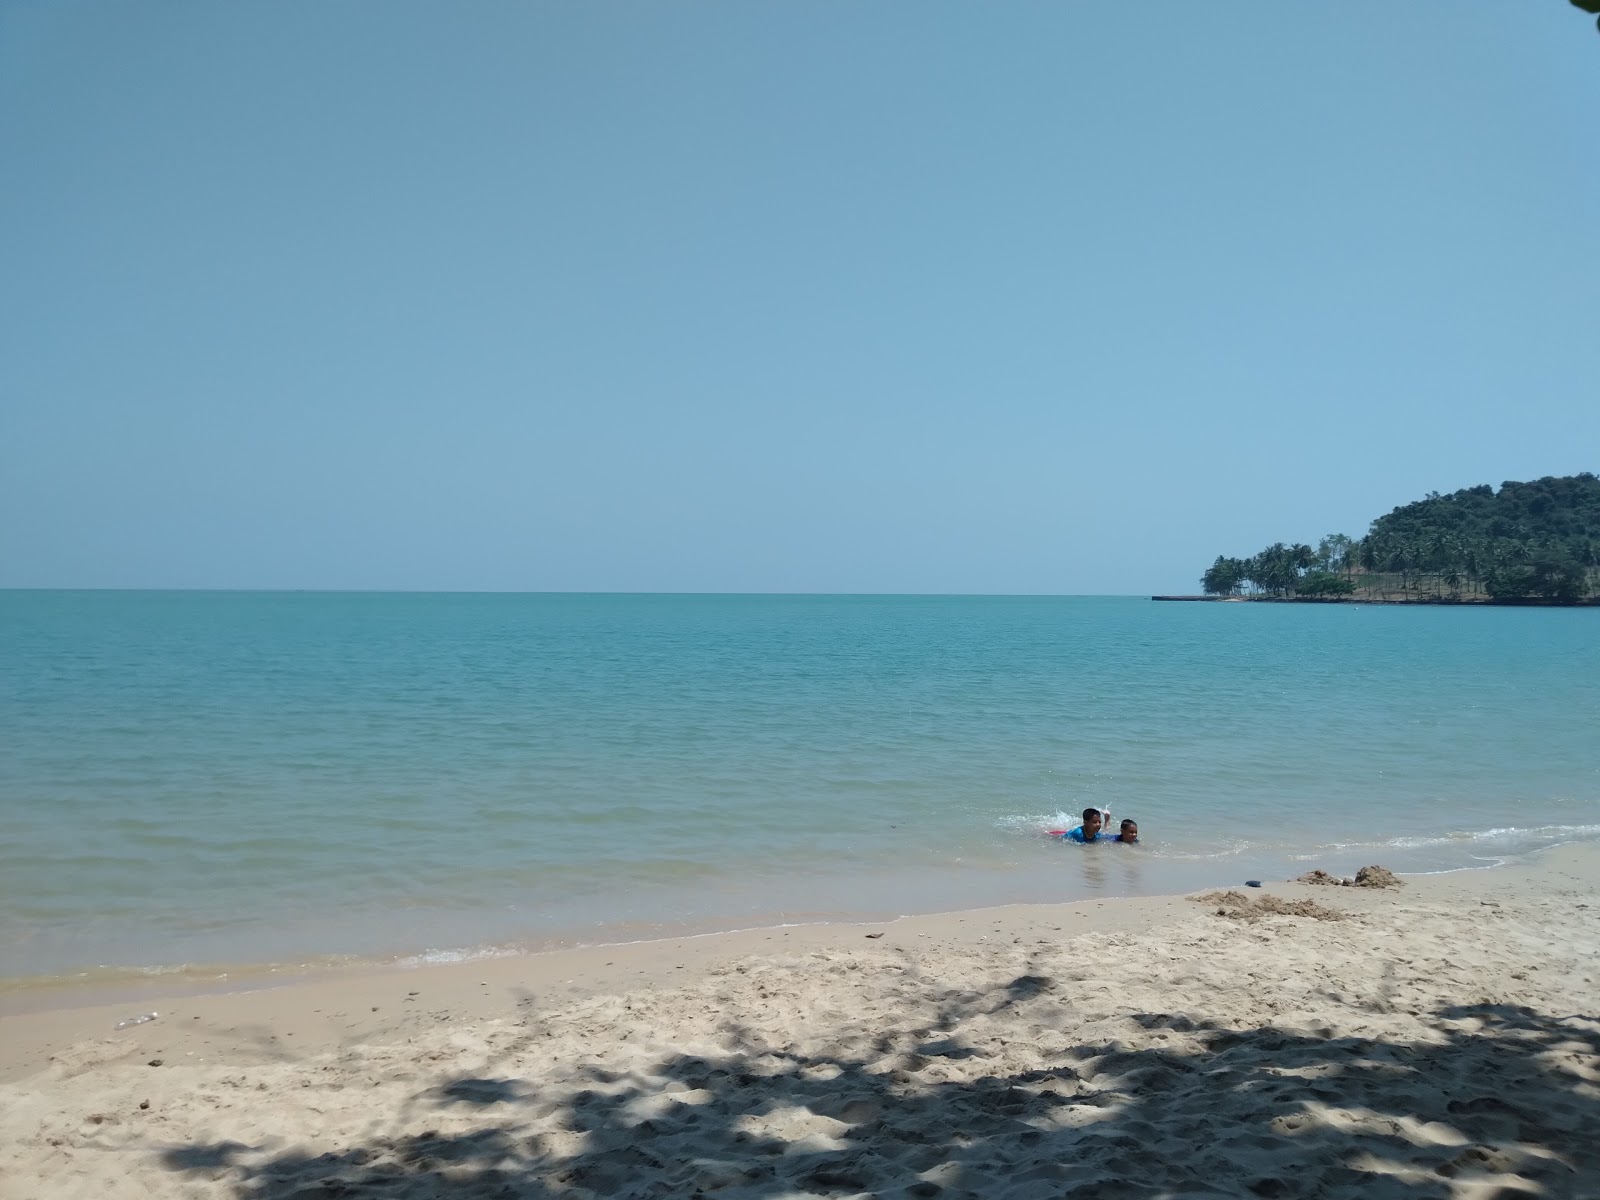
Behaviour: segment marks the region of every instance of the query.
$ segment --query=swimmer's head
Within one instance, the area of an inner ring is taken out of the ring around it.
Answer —
[[[1120,824],[1118,840],[1127,843],[1136,843],[1138,839],[1138,825],[1133,819],[1124,819]]]
[[[1095,837],[1101,830],[1103,823],[1102,812],[1097,808],[1087,808],[1082,812],[1083,834],[1086,839]]]

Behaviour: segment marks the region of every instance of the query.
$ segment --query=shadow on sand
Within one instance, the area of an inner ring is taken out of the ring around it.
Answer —
[[[727,1054],[665,1056],[641,1074],[591,1069],[555,1094],[496,1069],[415,1095],[411,1113],[434,1113],[454,1131],[381,1136],[326,1152],[261,1155],[231,1142],[169,1149],[164,1161],[173,1172],[228,1180],[239,1200],[319,1200],[330,1197],[481,1198],[878,1196],[889,1197],[1362,1197],[1600,1197],[1600,1087],[1592,1066],[1600,1047],[1600,1020],[1491,1005],[1443,1009],[1425,1018],[1425,1037],[1411,1042],[1366,1040],[1274,1028],[1230,1029],[1160,1012],[1135,1015],[1148,1037],[1174,1046],[1074,1045],[1040,1071],[984,1074],[986,1051],[959,1036],[964,1019],[1025,1005],[1054,986],[1048,977],[1027,975],[950,1003],[917,1039],[868,1038],[820,1057],[766,1044],[731,1022]],[[959,1062],[965,1079],[940,1078]]]

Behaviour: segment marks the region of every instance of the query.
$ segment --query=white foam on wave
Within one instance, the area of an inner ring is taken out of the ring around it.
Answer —
[[[98,969],[105,972],[119,972],[133,975],[153,977],[188,973],[197,969],[189,963],[161,964],[126,966],[118,966],[110,964],[99,964]],[[82,972],[83,976],[89,972]]]
[[[1023,835],[1044,834],[1057,830],[1070,829],[1082,823],[1081,812],[1070,812],[1059,810],[1052,814],[1012,814],[995,818],[994,826],[1003,832]],[[1097,805],[1104,813],[1109,810]]]

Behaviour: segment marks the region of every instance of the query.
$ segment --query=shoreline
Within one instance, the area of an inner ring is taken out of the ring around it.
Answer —
[[[1600,1149],[1586,1133],[1599,1114],[1600,845],[1554,846],[1509,866],[1411,877],[1396,891],[1281,883],[1194,898],[1145,897],[983,909],[865,924],[797,926],[381,971],[189,999],[147,1024],[112,1032],[122,1008],[83,1008],[0,1018],[0,1174],[17,1195],[95,1194],[103,1200],[159,1194],[212,1198],[385,1194],[424,1200],[482,1196],[839,1195],[1035,1197],[1100,1186],[1119,1194],[1363,1197],[1378,1194],[1600,1194]]]
[[[1232,883],[1192,873],[1172,880],[1173,888],[1094,893],[1056,900],[1023,899],[938,908],[832,914],[769,913],[746,924],[734,917],[648,926],[642,936],[607,938],[605,933],[627,929],[635,922],[603,925],[594,940],[558,933],[460,945],[415,948],[392,953],[312,956],[300,961],[190,963],[87,968],[62,974],[0,978],[0,1020],[81,1009],[126,1009],[123,1019],[200,998],[297,987],[302,984],[401,972],[425,972],[444,967],[461,967],[470,973],[474,965],[599,951],[626,951],[632,947],[771,933],[799,929],[847,929],[912,920],[959,919],[971,914],[1013,909],[1070,907],[1179,899],[1205,889],[1242,885],[1242,871]],[[1563,845],[1584,844],[1580,839],[1490,861],[1441,869],[1396,872],[1407,879],[1506,869]]]
[[[476,1019],[486,1019],[495,1009],[478,1004],[484,985],[498,994],[522,978],[568,999],[624,986],[638,973],[651,977],[666,959],[681,959],[703,966],[712,959],[758,953],[777,941],[786,949],[837,945],[864,930],[901,930],[914,936],[953,935],[955,927],[1001,918],[1078,922],[1091,933],[1120,931],[1142,922],[1163,922],[1188,914],[1195,890],[1183,892],[1097,897],[1054,902],[1026,902],[900,915],[881,919],[804,921],[682,933],[628,940],[544,947],[490,946],[440,952],[452,956],[432,961],[420,955],[281,967],[269,963],[178,984],[170,972],[153,975],[148,981],[103,986],[72,981],[13,992],[0,998],[13,1002],[50,996],[51,1003],[0,1006],[0,1083],[44,1065],[37,1051],[18,1054],[14,1048],[34,1040],[46,1051],[80,1039],[147,1040],[171,1030],[187,1046],[185,1020],[206,1022],[235,1008],[252,1014],[281,1011],[278,999],[289,998],[302,1010],[310,997],[329,1002],[348,993],[380,997],[404,982],[412,995],[419,980],[454,997]],[[1413,895],[1461,890],[1448,882],[1458,877],[1537,876],[1551,857],[1565,853],[1591,861],[1600,880],[1600,842],[1573,841],[1537,850],[1514,860],[1400,875]],[[1355,897],[1383,895],[1366,889],[1322,887],[1266,878],[1251,894]],[[144,1005],[160,1013],[156,1021],[119,1030],[116,1024],[145,1014]],[[1203,886],[1200,891],[1243,888],[1242,883]]]
[[[1565,844],[1600,843],[1600,824],[1500,828],[1375,842],[1324,842],[1312,854],[1273,844],[1196,857],[1174,857],[1165,843],[1132,849],[1109,847],[1092,855],[1071,854],[1076,870],[1061,872],[1060,846],[1040,844],[1015,861],[898,868],[893,876],[852,877],[826,891],[814,880],[798,891],[785,879],[775,907],[731,906],[720,912],[681,913],[669,919],[544,920],[544,914],[530,908],[526,920],[509,920],[502,909],[485,910],[477,927],[467,914],[450,928],[417,933],[400,920],[407,937],[371,937],[378,927],[363,921],[364,937],[343,939],[348,947],[296,948],[284,937],[258,957],[177,959],[153,955],[145,963],[116,961],[0,976],[0,1018],[53,1009],[118,1003],[146,1011],[172,999],[292,984],[298,980],[393,968],[404,969],[797,926],[858,924],[1003,907],[1174,896],[1241,883],[1244,878],[1289,879],[1317,864],[1348,875],[1361,865],[1381,861],[1406,878],[1506,867]],[[233,945],[242,949],[250,940],[242,934]]]
[[[625,988],[641,976],[654,983],[669,979],[664,970],[700,972],[720,961],[781,949],[785,953],[808,951],[891,929],[912,937],[930,936],[929,928],[956,937],[955,927],[1038,912],[1042,919],[1086,921],[1094,933],[1124,928],[1137,920],[1161,919],[1187,913],[1185,895],[1116,897],[1045,904],[1017,904],[898,916],[884,921],[830,921],[761,926],[631,941],[497,954],[454,961],[365,963],[268,979],[256,977],[242,987],[223,982],[162,996],[145,992],[141,999],[167,1002],[156,1022],[116,1030],[116,1023],[139,1014],[126,998],[85,997],[85,1002],[0,1014],[0,1084],[23,1076],[49,1062],[48,1052],[86,1039],[137,1047],[176,1045],[189,1055],[195,1042],[185,1021],[275,1017],[297,1026],[287,1036],[306,1036],[309,1016],[335,1003],[357,1011],[368,998],[394,1002],[395,995],[445,997],[461,1008],[458,1019],[485,1020],[501,1014],[504,996],[518,990],[569,1000]],[[394,1028],[382,1017],[363,1028],[368,1032]],[[16,1047],[42,1037],[33,1052],[16,1053]],[[302,1046],[334,1044],[314,1037]]]

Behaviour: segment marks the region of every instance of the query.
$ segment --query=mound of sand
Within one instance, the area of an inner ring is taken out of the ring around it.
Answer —
[[[1399,888],[1405,886],[1405,882],[1388,869],[1378,865],[1372,865],[1359,868],[1353,880],[1353,886],[1372,888]]]
[[[1279,915],[1303,917],[1326,921],[1344,920],[1347,914],[1339,910],[1329,908],[1308,899],[1287,900],[1269,893],[1253,900],[1245,894],[1236,890],[1210,892],[1193,897],[1197,902],[1216,905],[1215,915],[1236,919],[1256,921],[1267,915]]]

